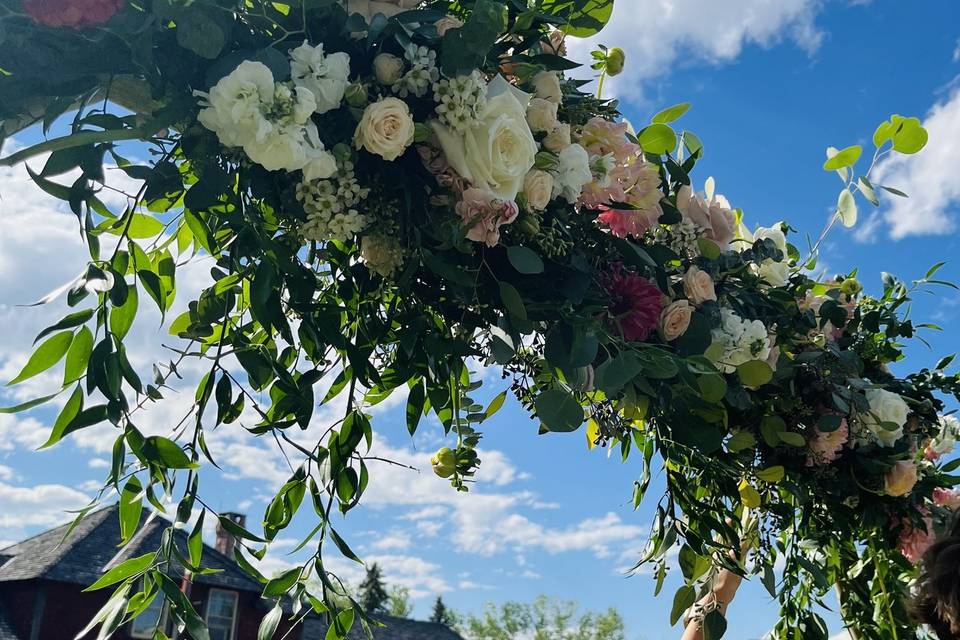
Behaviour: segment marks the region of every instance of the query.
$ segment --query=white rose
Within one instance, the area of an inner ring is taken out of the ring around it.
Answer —
[[[402,155],[414,139],[415,125],[407,104],[400,99],[389,97],[367,106],[355,133],[355,144],[357,149],[364,148],[369,152],[380,156],[387,160],[392,161]]]
[[[397,56],[387,53],[381,53],[374,58],[373,65],[374,72],[377,79],[380,83],[387,86],[391,86],[400,80],[404,71],[404,62]]]
[[[269,68],[260,62],[244,61],[228,75],[220,79],[208,93],[195,92],[204,99],[206,108],[200,111],[198,119],[205,127],[216,133],[221,143],[226,146],[242,146],[253,137],[265,135],[272,125],[263,117],[262,108],[264,104],[272,104],[275,91],[275,83],[273,75]]]
[[[478,126],[469,128],[460,134],[437,121],[430,122],[449,164],[465,179],[475,187],[491,192],[505,201],[513,201],[522,188],[527,172],[533,167],[538,148],[526,120],[526,105],[530,97],[514,88],[498,77],[499,81],[495,80],[488,85],[486,104],[478,117]]]
[[[554,178],[550,173],[535,169],[529,172],[525,178],[523,192],[527,203],[530,209],[537,210],[544,210],[548,205],[552,197],[554,185]]]
[[[713,281],[709,273],[703,271],[695,266],[691,266],[684,276],[682,281],[684,292],[687,297],[693,304],[698,306],[707,301],[716,301],[717,297]]]
[[[909,411],[909,407],[900,395],[883,389],[868,389],[865,393],[869,406],[869,411],[861,415],[861,424],[875,436],[882,446],[891,447],[903,436],[904,429]],[[890,431],[883,424],[896,427]]]
[[[244,150],[250,159],[271,171],[281,170],[288,171],[295,171],[304,167],[308,161],[307,151],[303,142],[303,137],[297,126],[275,127],[265,136],[260,139],[251,140],[244,146]]]
[[[545,71],[541,71],[533,77],[532,83],[537,97],[543,99],[559,104],[562,99],[562,92],[558,75],[554,72]]]
[[[298,87],[304,87],[312,92],[316,100],[316,113],[322,114],[340,107],[348,82],[350,59],[348,54],[343,52],[324,54],[322,43],[311,47],[305,40],[302,45],[290,51],[291,63],[291,75],[294,82]]]
[[[552,132],[559,124],[557,119],[558,107],[556,103],[545,100],[541,98],[533,98],[527,110],[527,121],[530,127],[533,132]]]
[[[369,21],[371,17],[379,13],[383,14],[389,18],[396,14],[413,8],[420,4],[420,0],[348,0],[347,5],[347,10],[348,14],[358,13],[363,16],[365,20]]]
[[[571,125],[566,123],[561,123],[555,128],[543,139],[542,143],[545,148],[550,151],[558,154],[572,144],[571,131]]]
[[[589,156],[586,150],[579,144],[572,144],[561,152],[558,157],[558,169],[555,177],[554,196],[563,196],[570,204],[574,204],[579,198],[585,185],[591,182],[593,178],[589,162]]]
[[[662,337],[667,341],[671,341],[680,337],[686,332],[689,327],[694,309],[688,300],[678,300],[667,306],[661,313],[659,327]]]
[[[453,16],[448,15],[440,19],[434,23],[438,36],[443,37],[448,30],[464,27],[463,21]]]

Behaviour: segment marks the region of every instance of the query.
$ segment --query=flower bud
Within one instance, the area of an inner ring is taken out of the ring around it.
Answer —
[[[606,60],[606,71],[609,76],[614,76],[618,75],[623,71],[625,64],[625,53],[621,48],[616,47],[609,50]]]
[[[517,229],[522,233],[529,236],[537,236],[540,232],[540,223],[537,216],[526,212],[516,223]]]
[[[859,294],[863,288],[861,284],[854,278],[847,278],[842,283],[840,288],[842,293],[850,297],[853,297]]]
[[[369,94],[366,85],[360,82],[354,82],[348,86],[344,94],[345,100],[350,107],[361,108],[366,106],[369,100]]]

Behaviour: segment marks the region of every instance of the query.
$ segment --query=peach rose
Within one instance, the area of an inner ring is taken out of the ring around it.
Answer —
[[[682,281],[684,292],[687,297],[693,304],[698,306],[707,301],[716,301],[717,297],[713,281],[709,273],[703,271],[695,266],[691,266],[684,276]]]
[[[918,472],[917,467],[912,461],[899,461],[888,471],[884,479],[884,489],[886,494],[893,497],[901,497],[910,493],[918,481]]]
[[[668,341],[674,340],[680,337],[686,332],[689,327],[694,308],[688,300],[679,300],[670,304],[661,312],[659,329],[663,338]]]

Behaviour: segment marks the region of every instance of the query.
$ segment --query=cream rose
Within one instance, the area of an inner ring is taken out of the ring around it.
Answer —
[[[865,393],[869,406],[869,411],[861,415],[861,424],[874,435],[882,446],[891,447],[902,437],[910,408],[899,394],[882,389],[868,389]]]
[[[528,207],[533,210],[544,210],[548,205],[551,199],[554,185],[554,178],[550,173],[535,169],[529,172],[525,178],[523,191]]]
[[[543,139],[542,143],[545,148],[550,151],[558,154],[568,147],[572,144],[571,127],[568,123],[561,123],[555,128]]]
[[[917,483],[918,479],[918,470],[916,465],[910,461],[898,461],[886,474],[884,480],[884,491],[888,496],[897,497],[901,497],[909,494]]]
[[[668,305],[661,313],[659,321],[659,329],[662,336],[665,340],[670,341],[674,340],[682,336],[686,332],[689,327],[694,308],[687,300],[678,300]]]
[[[541,98],[533,98],[527,110],[527,121],[530,127],[533,132],[552,132],[558,125],[558,104]]]
[[[709,273],[703,271],[695,266],[691,266],[683,277],[682,281],[684,292],[687,297],[693,304],[698,306],[707,301],[716,301],[717,297],[713,281]]]
[[[464,27],[463,21],[453,16],[445,16],[434,23],[438,36],[443,37],[448,30]]]
[[[355,133],[355,144],[357,149],[364,148],[369,152],[380,156],[391,162],[401,156],[413,141],[415,132],[415,125],[407,104],[400,99],[389,97],[367,106]]]
[[[513,201],[523,187],[525,177],[534,164],[538,148],[526,120],[526,104],[530,97],[505,82],[501,77],[488,84],[486,104],[478,117],[479,125],[459,133],[437,121],[432,121],[431,125],[450,164],[460,175],[476,187],[493,193],[502,200]]]
[[[547,71],[541,71],[532,78],[532,85],[535,91],[536,97],[550,101],[559,104],[562,100],[562,92],[558,75],[556,73]]]
[[[381,53],[374,58],[373,65],[374,73],[378,82],[384,85],[390,86],[399,81],[403,74],[404,70],[404,64],[403,60],[396,56],[388,53]]]

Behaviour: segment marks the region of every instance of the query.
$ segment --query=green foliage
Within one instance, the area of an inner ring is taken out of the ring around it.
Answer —
[[[588,612],[578,616],[578,607],[576,602],[553,600],[541,595],[533,603],[507,602],[497,605],[488,602],[481,616],[469,615],[460,623],[459,630],[469,640],[513,640],[519,637],[532,637],[541,640],[625,640],[625,626],[621,616],[613,607],[602,613]]]
[[[359,601],[364,611],[370,614],[379,614],[388,613],[391,606],[390,595],[387,591],[383,581],[381,570],[377,563],[374,563],[367,568],[365,577],[360,586],[360,592]]]
[[[413,606],[410,600],[410,594],[408,588],[400,586],[394,586],[389,591],[387,609],[389,615],[402,618],[407,618],[413,613]]]

